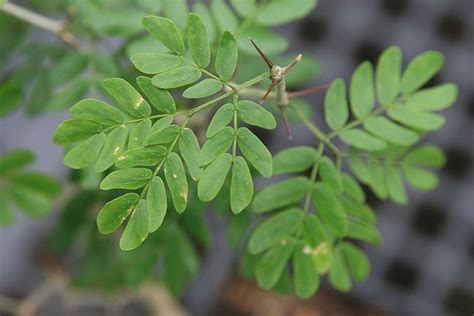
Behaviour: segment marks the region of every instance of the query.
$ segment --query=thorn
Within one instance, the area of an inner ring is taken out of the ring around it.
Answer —
[[[302,60],[302,54],[299,54],[290,64],[283,68],[284,75],[285,74],[287,74],[290,69]]]
[[[272,80],[271,84],[270,85],[265,94],[260,102],[261,105],[267,98],[271,91],[281,80]]]
[[[288,120],[286,112],[284,108],[285,107],[280,107],[280,110],[282,118],[283,123],[287,132],[288,138],[288,139],[292,139],[292,135],[290,126]]]
[[[266,55],[256,44],[250,37],[249,39],[260,55],[262,57],[269,68],[272,69],[273,66],[274,68],[274,65],[272,61]]]

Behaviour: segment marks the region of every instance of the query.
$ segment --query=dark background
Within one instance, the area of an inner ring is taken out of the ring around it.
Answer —
[[[474,0],[320,0],[316,10],[303,20],[278,29],[290,39],[290,52],[310,54],[318,58],[322,66],[321,75],[313,84],[326,84],[339,76],[347,81],[358,63],[365,60],[375,61],[383,50],[392,45],[400,46],[404,54],[404,64],[420,52],[430,49],[441,51],[446,56],[446,66],[429,84],[453,81],[459,86],[459,98],[455,106],[444,112],[448,122],[443,129],[428,138],[446,150],[448,163],[441,173],[441,185],[431,193],[409,191],[410,201],[409,206],[399,206],[392,203],[371,202],[379,217],[377,225],[385,239],[381,247],[366,247],[372,263],[372,271],[368,280],[358,285],[347,295],[369,303],[396,315],[471,315],[474,311],[474,201],[473,148],[474,126]],[[33,259],[42,250],[43,242],[57,217],[57,213],[41,221],[30,220],[18,213],[18,223],[13,227],[0,229],[0,293],[25,293],[43,278],[43,272]],[[38,155],[36,168],[65,179],[68,172],[62,163],[62,149],[51,144],[50,139],[56,125],[66,118],[67,114],[46,114],[37,119],[27,119],[21,111],[0,122],[0,148],[2,152],[19,146],[32,148]],[[227,247],[224,235],[225,229],[218,219],[210,216],[209,220],[214,230],[214,243],[203,259],[201,276],[187,290],[184,300],[185,304],[193,314],[207,314],[215,304],[223,285],[233,272],[234,255]],[[266,138],[274,152],[290,145],[282,129]],[[312,139],[303,128],[295,127],[294,144],[312,143]],[[316,95],[309,98],[317,113],[321,116],[322,96]],[[40,30],[37,36],[44,36]]]

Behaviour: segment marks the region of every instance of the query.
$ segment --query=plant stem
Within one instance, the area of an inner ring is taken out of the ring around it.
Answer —
[[[313,165],[310,177],[310,187],[309,187],[305,197],[304,205],[303,209],[305,214],[308,212],[310,200],[311,200],[311,191],[314,183],[316,179],[317,173],[319,168],[319,164],[321,156],[324,150],[324,143],[321,142],[318,147],[318,150],[317,155],[313,164]]]
[[[237,116],[238,112],[237,110],[238,94],[234,94],[233,102],[234,108],[233,127],[234,133],[233,137],[234,136],[232,148],[232,155],[234,162],[235,160],[237,148],[237,133],[238,123]]]
[[[341,157],[342,155],[341,151],[331,142],[327,135],[320,130],[313,122],[309,120],[301,110],[296,106],[292,106],[292,107],[295,111],[304,124],[313,134],[317,139],[326,145],[327,145],[330,150],[335,154],[336,158]]]
[[[34,12],[12,3],[8,2],[0,6],[0,10],[17,18],[56,35],[64,42],[68,45],[76,49],[80,49],[80,42],[71,32],[67,30],[67,26],[66,23],[53,20],[47,17]]]

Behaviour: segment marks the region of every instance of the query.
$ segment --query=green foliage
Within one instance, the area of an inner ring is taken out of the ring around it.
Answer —
[[[15,149],[7,152],[0,157],[0,185],[1,189],[0,198],[0,226],[12,225],[15,221],[15,215],[13,211],[13,205],[15,205],[23,211],[25,215],[34,218],[40,218],[49,214],[53,207],[53,200],[62,193],[61,186],[58,181],[44,173],[35,171],[25,170],[26,167],[34,162],[35,158],[34,154],[28,150],[24,149]]]
[[[336,289],[346,291],[369,276],[370,265],[366,255],[353,241],[381,245],[383,239],[376,227],[376,218],[359,183],[365,184],[380,198],[403,204],[409,199],[404,183],[421,190],[431,190],[440,182],[432,170],[443,165],[445,158],[439,147],[426,144],[416,145],[427,133],[443,127],[444,118],[436,112],[451,106],[457,98],[457,87],[450,83],[426,89],[422,86],[441,69],[445,59],[437,52],[426,52],[414,58],[402,73],[402,52],[394,46],[383,53],[375,68],[367,61],[358,66],[348,84],[338,78],[331,83],[324,100],[324,118],[330,131],[326,132],[311,121],[313,106],[301,99],[290,98],[285,87],[292,88],[312,80],[320,65],[308,56],[297,66],[282,77],[267,106],[254,102],[263,92],[257,86],[266,77],[274,78],[274,70],[266,71],[264,63],[255,60],[256,52],[248,39],[252,37],[265,53],[281,63],[290,61],[287,57],[277,56],[287,48],[288,40],[266,28],[291,22],[308,14],[317,4],[316,0],[289,1],[211,0],[209,7],[197,1],[190,12],[186,0],[141,1],[138,10],[129,0],[105,2],[70,0],[78,12],[70,28],[87,38],[120,35],[124,42],[114,57],[126,51],[140,76],[124,68],[121,59],[83,50],[74,53],[42,47],[28,66],[28,74],[10,76],[0,87],[3,105],[0,115],[11,113],[21,102],[23,79],[33,72],[31,100],[27,100],[29,113],[36,114],[44,110],[61,110],[73,104],[70,110],[72,118],[60,124],[53,135],[53,142],[66,148],[64,164],[83,173],[82,182],[106,191],[101,194],[80,195],[69,201],[51,247],[62,252],[80,235],[78,226],[88,229],[87,241],[82,243],[84,261],[73,283],[77,285],[114,287],[135,285],[151,277],[159,256],[160,276],[173,294],[180,294],[188,280],[196,276],[200,264],[195,245],[209,247],[210,237],[203,214],[209,204],[230,220],[228,238],[233,248],[246,243],[240,266],[245,275],[254,277],[262,288],[286,292],[293,290],[302,298],[313,296],[325,274]],[[21,171],[33,159],[29,153],[10,152],[0,159],[1,192],[0,197],[1,223],[12,222],[10,203],[14,202],[30,216],[43,216],[51,207],[51,199],[59,195],[59,185],[43,174]],[[319,147],[297,146],[285,149],[273,156],[252,128],[275,129],[281,112],[287,113],[289,122],[302,122],[315,136]],[[284,174],[283,179],[254,190],[254,177],[258,174],[266,178]],[[120,233],[119,246],[124,252],[113,251],[113,239],[95,234],[94,222],[101,234]],[[44,51],[54,63],[50,71],[30,71],[39,68]],[[95,219],[85,213],[98,205],[103,206]],[[212,107],[217,107],[207,125],[205,116]],[[251,231],[253,217],[259,217],[260,223]],[[95,99],[79,100],[92,91]],[[344,170],[346,160],[354,178]],[[140,32],[143,26],[151,36],[145,37]],[[106,95],[114,101],[101,101]],[[106,11],[110,19],[102,18]]]

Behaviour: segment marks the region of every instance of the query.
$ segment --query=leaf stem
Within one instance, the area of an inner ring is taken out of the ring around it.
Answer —
[[[37,27],[52,33],[59,37],[63,42],[75,49],[79,49],[81,45],[79,41],[67,28],[67,24],[63,22],[56,21],[12,3],[7,2],[0,6],[0,10],[8,14],[26,22]]]
[[[305,214],[308,212],[310,200],[311,200],[311,194],[312,188],[316,179],[318,170],[319,168],[319,164],[321,156],[324,150],[325,144],[321,142],[318,147],[318,151],[315,160],[313,164],[311,173],[310,178],[310,185],[306,194],[304,204],[303,210]]]
[[[350,129],[364,123],[366,120],[372,117],[382,114],[391,108],[395,106],[400,105],[401,98],[399,98],[392,103],[384,106],[382,106],[373,111],[369,113],[365,116],[357,119],[349,123],[341,128],[341,129],[331,132],[328,136],[329,139],[333,138],[337,136],[343,131]]]
[[[341,151],[330,141],[329,137],[316,126],[316,124],[309,120],[305,115],[297,106],[291,105],[292,107],[295,111],[304,124],[313,134],[317,139],[326,145],[327,145],[330,150],[335,154],[336,158],[341,157],[342,155]]]
[[[233,137],[234,137],[233,141],[232,150],[232,155],[234,162],[236,157],[237,141],[237,131],[238,125],[237,116],[238,112],[237,110],[238,94],[234,94],[233,102],[234,108],[233,127],[234,133]]]

